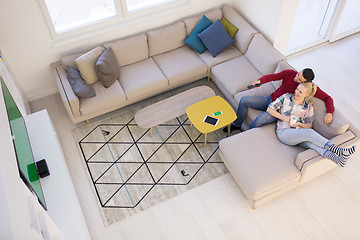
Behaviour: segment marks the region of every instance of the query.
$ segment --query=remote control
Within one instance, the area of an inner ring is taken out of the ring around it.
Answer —
[[[248,89],[252,89],[253,88],[258,87],[262,84],[253,84],[255,85],[251,85],[247,86]]]

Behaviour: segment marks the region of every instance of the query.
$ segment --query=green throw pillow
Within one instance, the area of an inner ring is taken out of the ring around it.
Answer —
[[[224,26],[226,30],[232,38],[233,38],[235,34],[238,30],[238,28],[230,23],[224,16],[221,20],[221,22]]]

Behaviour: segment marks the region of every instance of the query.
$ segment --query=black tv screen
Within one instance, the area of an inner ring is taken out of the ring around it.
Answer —
[[[29,139],[25,122],[22,115],[17,106],[2,78],[0,76],[2,90],[9,121],[9,123],[12,135],[15,153],[16,153],[17,161],[19,172],[21,178],[30,190],[36,194],[38,200],[45,210],[47,209],[45,199],[42,190],[35,163]]]

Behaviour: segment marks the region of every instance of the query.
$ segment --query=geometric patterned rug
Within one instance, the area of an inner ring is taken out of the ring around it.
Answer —
[[[135,109],[126,114],[120,114],[104,120],[75,129],[73,133],[84,161],[95,195],[98,200],[101,214],[105,225],[112,224],[136,213],[198,186],[224,174],[227,170],[219,156],[218,152],[219,148],[218,142],[227,135],[220,130],[208,134],[206,147],[204,147],[204,136],[195,127],[191,127],[186,115],[182,116],[157,126],[153,130],[153,138],[151,138],[149,129],[140,128],[135,122],[133,118],[135,112],[140,109]]]

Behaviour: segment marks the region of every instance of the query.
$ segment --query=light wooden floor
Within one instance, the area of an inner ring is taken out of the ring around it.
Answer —
[[[306,184],[254,210],[250,208],[244,195],[230,175],[223,176],[186,193],[153,207],[123,221],[105,228],[100,217],[96,201],[81,162],[80,155],[75,146],[71,131],[74,127],[67,116],[58,94],[55,94],[29,104],[33,112],[46,108],[53,122],[58,134],[92,239],[192,239],[255,239],[294,240],[316,239],[353,240],[360,239],[360,154],[351,160],[345,168],[337,169]],[[289,62],[299,70],[306,67],[310,67],[314,69],[316,76],[315,82],[334,98],[336,108],[341,110],[356,125],[360,128],[360,82],[359,77],[360,49],[360,33],[345,39],[290,58]],[[243,156],[248,157],[251,162],[251,156]]]

